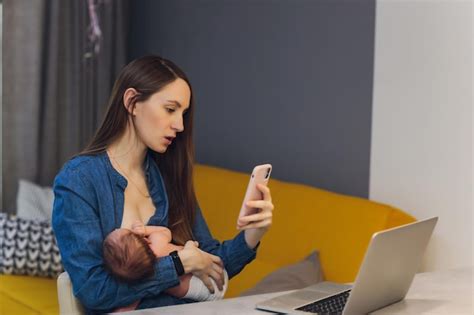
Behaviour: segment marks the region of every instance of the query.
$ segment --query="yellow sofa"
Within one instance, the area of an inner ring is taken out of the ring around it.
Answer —
[[[226,297],[233,297],[252,287],[267,274],[281,267],[301,260],[314,250],[319,250],[322,269],[327,280],[338,282],[349,282],[354,280],[371,236],[374,232],[415,221],[413,217],[395,208],[361,198],[346,196],[307,186],[271,179],[269,183],[275,207],[273,219],[273,225],[262,241],[257,258],[237,276],[231,280]],[[195,169],[195,179],[196,193],[201,207],[213,235],[220,240],[232,238],[237,232],[236,220],[250,175],[198,164]],[[0,314],[59,314],[59,309],[57,301],[56,280],[33,277],[0,275]]]

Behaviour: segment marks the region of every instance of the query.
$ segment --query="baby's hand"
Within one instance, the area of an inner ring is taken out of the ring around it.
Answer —
[[[140,220],[136,220],[132,225],[131,227],[133,232],[140,235],[145,235],[146,233],[146,229],[144,224]]]

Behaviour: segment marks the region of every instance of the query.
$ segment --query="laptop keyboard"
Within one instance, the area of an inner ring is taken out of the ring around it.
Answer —
[[[349,296],[350,290],[338,294],[306,305],[305,305],[296,309],[297,310],[314,313],[331,314],[341,314],[343,310]]]

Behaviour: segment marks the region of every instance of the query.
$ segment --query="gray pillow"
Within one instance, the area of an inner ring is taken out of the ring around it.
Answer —
[[[320,266],[319,255],[319,251],[315,251],[300,262],[283,267],[271,273],[264,278],[252,288],[243,292],[241,296],[260,294],[273,292],[290,290],[303,288],[316,283],[324,281],[324,277]]]
[[[24,219],[34,220],[32,219],[41,220],[46,220],[51,221],[52,210],[54,197],[53,191],[51,187],[43,187],[23,179],[20,179],[17,197],[17,216]]]

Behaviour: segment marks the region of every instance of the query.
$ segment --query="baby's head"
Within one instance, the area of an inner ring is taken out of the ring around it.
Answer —
[[[144,237],[134,233],[130,230],[121,228],[113,231],[105,239],[103,245],[103,258],[106,269],[117,278],[121,281],[128,283],[133,283],[153,276],[156,257],[149,246],[147,241]]]

